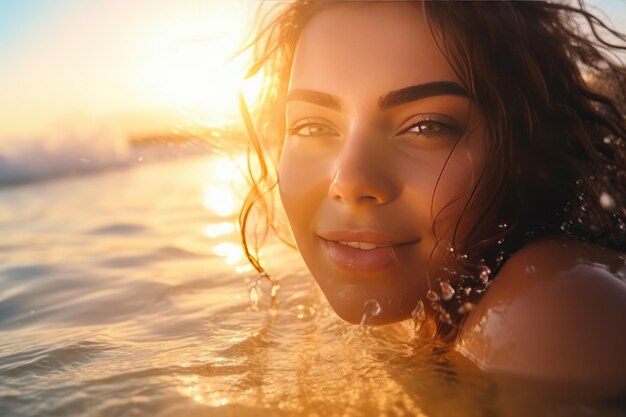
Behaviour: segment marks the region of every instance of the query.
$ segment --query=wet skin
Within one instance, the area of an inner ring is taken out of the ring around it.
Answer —
[[[433,217],[439,214],[438,237],[443,242],[450,240],[451,230],[459,216],[483,164],[483,123],[481,114],[471,104],[453,71],[438,48],[419,9],[410,3],[370,5],[341,5],[319,13],[307,24],[298,43],[292,69],[286,112],[288,133],[285,141],[279,172],[280,193],[299,249],[310,270],[336,312],[346,320],[357,324],[362,318],[364,303],[371,298],[379,301],[383,311],[372,323],[389,323],[409,317],[418,300],[424,297],[428,287],[429,258],[434,247]]]
[[[440,271],[436,256],[431,259],[436,240],[432,225],[436,215],[436,237],[445,244],[451,240],[452,232],[485,161],[485,122],[477,106],[463,92],[461,84],[436,44],[419,7],[409,2],[379,2],[364,4],[343,4],[321,11],[306,26],[298,42],[292,68],[286,111],[287,132],[279,169],[280,195],[299,249],[307,265],[335,311],[346,321],[360,323],[365,302],[375,298],[383,309],[370,323],[385,324],[408,318],[416,303],[425,297],[431,276],[433,288]],[[582,243],[571,243],[561,237],[532,244],[512,256],[460,330],[457,348],[486,370],[552,378],[626,380],[626,365],[622,365],[626,338],[622,323],[626,313],[626,268],[621,254]],[[457,234],[457,242],[461,242],[478,209],[469,204]],[[535,266],[532,275],[526,270],[529,265]]]
[[[457,349],[486,370],[559,381],[611,383],[594,387],[598,394],[615,395],[626,389],[626,368],[624,357],[626,342],[623,321],[626,316],[626,256],[599,246],[557,237],[533,243],[522,249],[508,260],[476,308],[465,322],[457,342]]]

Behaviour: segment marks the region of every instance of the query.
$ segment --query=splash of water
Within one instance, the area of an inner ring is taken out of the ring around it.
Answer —
[[[361,329],[365,329],[370,320],[374,317],[379,316],[382,311],[382,308],[377,300],[373,299],[365,301],[363,308],[363,315],[360,324]]]
[[[454,296],[455,292],[454,288],[447,282],[445,281],[441,281],[440,283],[442,298],[444,300],[449,300]]]
[[[278,311],[278,293],[280,289],[279,283],[266,273],[263,273],[250,285],[248,293],[250,306],[253,311],[258,311],[261,298],[262,298],[263,290],[260,283],[265,279],[269,280],[271,285],[269,293],[270,293],[270,302],[269,311],[272,316],[276,315]]]
[[[465,314],[471,311],[475,308],[475,305],[473,303],[469,302],[465,302],[460,306],[458,307],[457,312],[460,314]]]
[[[487,285],[489,281],[490,273],[491,275],[491,270],[488,266],[484,265],[481,268],[479,275],[480,278],[484,285]]]
[[[250,285],[249,290],[249,298],[250,306],[253,311],[258,311],[260,301],[262,292],[258,280],[256,280]]]
[[[429,289],[426,296],[429,301],[435,302],[439,300],[439,296],[433,290]]]
[[[272,285],[270,291],[270,313],[272,316],[276,316],[278,312],[278,291],[280,290],[280,286],[277,281],[272,280]]]
[[[411,316],[413,323],[413,333],[410,340],[414,340],[418,338],[419,331],[420,331],[423,323],[425,322],[426,318],[425,310],[423,301],[419,300],[411,314]]]

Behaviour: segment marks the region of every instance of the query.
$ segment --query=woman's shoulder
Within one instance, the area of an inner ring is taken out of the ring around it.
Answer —
[[[626,311],[626,266],[623,254],[592,244],[564,238],[549,238],[527,245],[509,258],[481,300],[465,321],[460,332],[456,348],[485,369],[545,378],[587,380],[592,378],[626,380],[626,333],[625,329]]]

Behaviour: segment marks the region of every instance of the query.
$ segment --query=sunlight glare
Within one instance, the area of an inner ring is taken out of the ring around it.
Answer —
[[[245,155],[240,155],[235,157],[225,157],[217,158],[212,164],[212,172],[216,180],[227,182],[243,182],[244,180],[242,173],[246,163],[246,159]]]
[[[205,235],[210,238],[214,238],[222,235],[226,235],[235,232],[235,226],[233,223],[225,222],[220,223],[207,225],[205,229]]]
[[[240,245],[232,243],[227,242],[216,245],[213,249],[214,252],[217,256],[224,257],[227,264],[231,265],[235,265],[243,260],[244,256],[243,250]]]
[[[153,102],[177,107],[179,111],[211,119],[235,117],[239,113],[238,102],[238,92],[242,91],[249,105],[253,105],[260,88],[261,77],[243,81],[250,55],[248,51],[232,58],[242,45],[248,29],[248,16],[245,8],[232,6],[224,7],[211,5],[209,10],[199,16],[189,15],[183,19],[179,16],[175,16],[164,25],[159,25],[150,30],[145,42],[152,45],[152,52],[145,58],[141,75],[144,79],[145,93]]]
[[[219,216],[222,217],[228,217],[233,215],[237,209],[237,203],[234,195],[230,187],[226,186],[213,185],[209,186],[205,186],[203,190],[204,194],[204,205],[207,209],[211,210]]]

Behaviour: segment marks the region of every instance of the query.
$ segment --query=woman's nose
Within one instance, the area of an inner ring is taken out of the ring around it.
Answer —
[[[351,137],[347,139],[338,157],[334,174],[329,190],[329,198],[348,204],[361,204],[382,205],[394,200],[399,193],[399,188],[393,178],[393,161],[385,157],[385,152],[376,142],[377,138],[363,136],[359,137]]]

